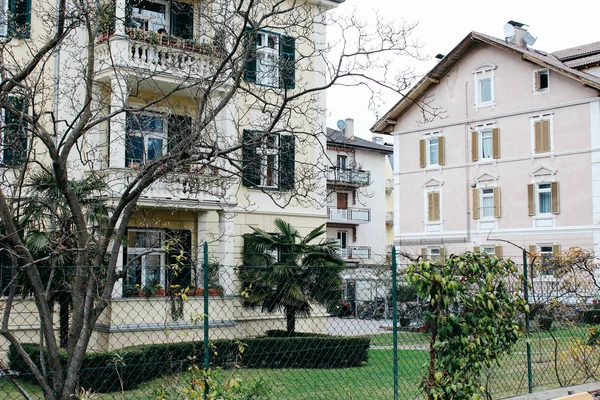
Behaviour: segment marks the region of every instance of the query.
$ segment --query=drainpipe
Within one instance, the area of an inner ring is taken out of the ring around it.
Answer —
[[[469,124],[467,121],[465,124],[465,166],[466,202],[466,219],[467,239],[467,243],[471,242],[470,235],[471,208],[470,205],[470,184],[469,173],[470,169],[469,162]],[[469,109],[468,100],[468,80],[465,83],[465,120],[468,121],[468,107]]]
[[[60,65],[60,61],[61,43],[59,43],[56,49],[55,60],[54,83],[55,88],[54,99],[54,119],[55,117],[54,127],[55,133],[54,131],[53,139],[54,145],[57,146],[58,134],[58,124],[59,118],[58,114],[59,110],[59,81]],[[60,17],[60,0],[57,0],[57,25]]]

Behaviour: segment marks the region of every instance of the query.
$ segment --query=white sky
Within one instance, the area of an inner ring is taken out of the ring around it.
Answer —
[[[600,11],[600,3],[595,0],[587,0],[570,2],[522,0],[489,1],[461,0],[454,1],[448,0],[409,1],[391,0],[346,0],[334,12],[343,14],[356,13],[368,21],[373,21],[375,9],[386,19],[420,23],[413,33],[413,38],[418,40],[424,47],[421,54],[431,56],[429,61],[414,63],[418,75],[424,74],[436,63],[434,56],[439,53],[446,54],[470,32],[476,31],[503,39],[503,27],[510,19],[529,25],[529,31],[537,40],[533,48],[550,52],[593,42],[600,41],[600,32],[597,27],[598,11]],[[340,87],[334,87],[327,92],[327,103],[328,109],[327,126],[335,129],[337,119],[353,118],[355,122],[355,134],[369,140],[372,136],[369,130],[376,120],[374,112],[368,109],[369,92],[365,89]],[[397,94],[387,93],[384,98],[379,111],[380,116],[389,110],[400,98]],[[397,65],[406,64],[407,60],[399,60]]]

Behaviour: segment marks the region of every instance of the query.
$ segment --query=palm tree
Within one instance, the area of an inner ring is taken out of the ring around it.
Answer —
[[[243,284],[242,303],[246,308],[259,308],[264,312],[270,313],[283,310],[286,317],[286,330],[289,335],[295,333],[296,316],[310,316],[312,303],[327,306],[335,305],[341,298],[342,280],[341,273],[345,264],[337,252],[337,244],[334,240],[322,239],[316,243],[312,242],[325,233],[325,223],[302,237],[296,229],[287,222],[277,218],[274,222],[276,231],[271,233],[252,227],[254,233],[244,235],[244,244],[243,265],[239,270],[239,275]]]
[[[24,242],[36,260],[41,260],[39,269],[45,285],[48,289],[48,302],[52,304],[57,303],[59,310],[59,342],[61,347],[66,348],[68,339],[69,325],[69,311],[71,303],[71,287],[73,268],[77,252],[76,227],[66,201],[58,187],[54,174],[46,169],[41,169],[31,176],[27,186],[27,192],[23,202],[19,218],[21,226],[25,227],[24,234]],[[106,186],[105,182],[99,177],[91,175],[79,180],[71,180],[70,184],[85,212],[88,223],[92,230],[99,230],[109,214],[110,208],[103,199],[98,196]],[[91,258],[95,255],[94,250],[95,244],[93,240],[89,245]],[[24,282],[24,296],[31,291],[28,284]],[[97,236],[92,234],[92,239]]]

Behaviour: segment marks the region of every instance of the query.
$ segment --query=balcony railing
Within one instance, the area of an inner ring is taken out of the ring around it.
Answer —
[[[371,253],[371,248],[368,246],[352,246],[345,248],[340,248],[339,253],[342,258],[348,260],[369,260],[371,256],[370,251]]]
[[[197,44],[191,41],[139,30],[130,30],[127,37],[115,40],[107,35],[101,36],[95,49],[96,71],[100,72],[115,67],[122,67],[145,71],[154,75],[165,74],[182,78],[191,78],[198,79],[210,76],[214,71],[216,64],[215,50],[210,45],[202,44]]]
[[[343,184],[357,186],[367,186],[371,183],[370,178],[370,172],[355,169],[351,169],[335,167],[331,167],[328,172],[327,180],[330,182],[333,182],[337,184]]]
[[[327,219],[332,221],[336,221],[356,223],[362,223],[370,221],[370,214],[371,210],[366,208],[351,208],[343,209],[332,207],[328,207],[328,215]]]

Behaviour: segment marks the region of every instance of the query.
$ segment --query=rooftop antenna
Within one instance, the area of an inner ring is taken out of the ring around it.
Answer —
[[[515,35],[515,28],[512,24],[508,23],[504,25],[503,29],[505,36],[506,43],[508,43],[511,38]]]

